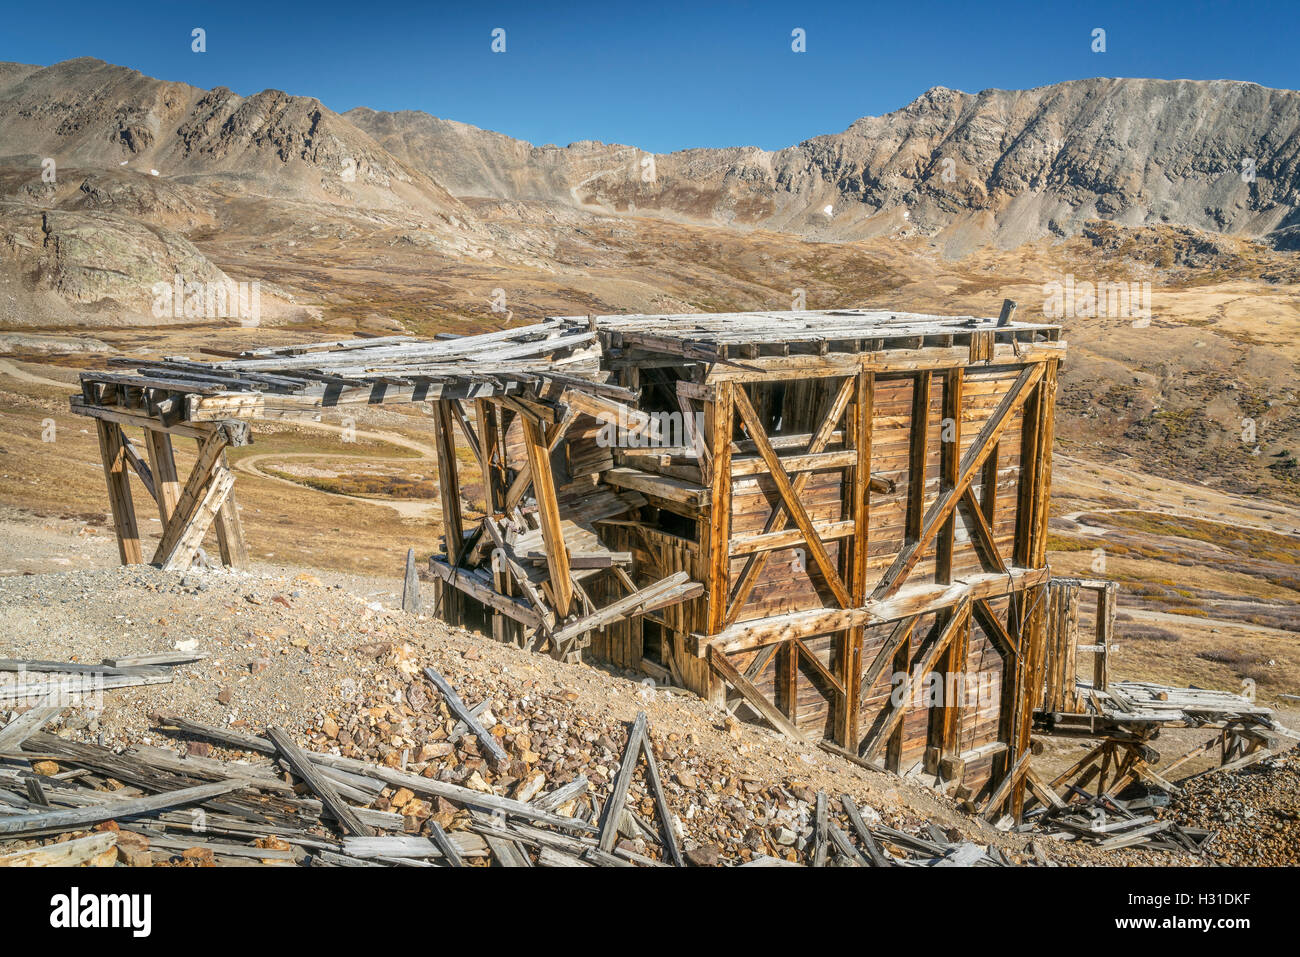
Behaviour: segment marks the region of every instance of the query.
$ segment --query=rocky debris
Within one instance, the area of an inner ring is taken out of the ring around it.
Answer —
[[[954,842],[931,822],[918,835],[879,823],[879,814],[843,795],[840,816],[830,811],[825,791],[815,793],[813,815],[785,815],[789,825],[776,826],[775,847],[766,843],[762,829],[751,827],[739,852],[721,843],[691,841],[683,858],[679,851],[680,819],[665,801],[645,712],[633,723],[612,791],[603,807],[584,775],[550,789],[545,773],[532,773],[505,798],[506,778],[489,785],[486,766],[419,773],[321,752],[306,752],[272,726],[269,739],[164,715],[161,727],[178,736],[208,738],[248,756],[226,761],[140,746],[122,751],[73,743],[40,731],[21,743],[52,757],[30,767],[1,768],[0,859],[22,859],[45,848],[27,843],[54,832],[54,843],[106,831],[116,833],[116,861],[126,866],[205,866],[252,861],[266,864],[357,865],[366,861],[396,865],[418,859],[448,866],[495,864],[499,866],[645,865],[808,864],[815,866],[895,866],[902,863],[942,866],[1008,865],[1013,861],[1003,850],[962,840]],[[642,755],[646,782],[656,799],[628,800]],[[802,784],[777,789],[792,797]],[[257,759],[260,754],[280,759],[278,764]],[[733,806],[738,821],[751,815]],[[447,714],[441,726],[456,728]],[[657,813],[661,830],[648,822]],[[26,800],[10,787],[26,790]],[[460,733],[467,743],[478,737]]]
[[[47,738],[195,768],[235,761],[285,782],[269,755],[171,729],[163,719],[174,714],[233,735],[260,736],[267,725],[279,725],[307,751],[371,767],[367,808],[386,815],[393,833],[430,839],[432,821],[454,838],[483,812],[446,796],[464,791],[539,805],[560,794],[563,814],[597,822],[612,792],[634,715],[645,710],[661,782],[684,858],[708,860],[716,848],[719,864],[811,860],[818,793],[852,796],[866,825],[923,837],[932,822],[949,842],[993,846],[1015,863],[1041,862],[1019,832],[999,832],[918,783],[867,770],[819,750],[805,751],[764,728],[741,722],[698,698],[580,665],[565,665],[394,608],[402,583],[282,569],[253,572],[192,570],[182,575],[137,567],[0,579],[0,645],[26,657],[98,660],[118,655],[187,651],[208,657],[174,667],[172,683],[107,691],[99,708],[70,708],[48,726]],[[640,767],[631,779],[616,847],[650,861],[663,859],[653,795]],[[1061,863],[1186,863],[1189,857],[1127,849],[1102,855],[1083,845],[1035,837],[1044,858]],[[483,745],[422,671],[426,666],[443,676],[510,761],[494,767]],[[829,815],[860,851],[866,852],[833,798]],[[293,607],[245,602],[249,593],[290,595]],[[154,861],[165,863],[176,849],[153,842]],[[45,776],[68,773],[69,766],[52,761]],[[236,692],[229,705],[216,700],[222,687]],[[443,788],[431,794],[410,783],[414,779]],[[0,725],[17,715],[0,703]],[[394,784],[376,775],[403,775]]]
[[[1179,783],[1185,793],[1172,800],[1161,816],[1185,828],[1208,828],[1217,832],[1218,838],[1208,850],[1209,856],[1219,863],[1232,866],[1294,866],[1300,863],[1300,749],[1293,749],[1238,771],[1205,774]]]

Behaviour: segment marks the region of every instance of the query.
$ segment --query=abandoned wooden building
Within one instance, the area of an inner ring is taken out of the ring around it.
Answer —
[[[224,562],[243,562],[244,548],[224,448],[248,441],[250,420],[357,403],[428,403],[438,443],[445,551],[430,558],[439,615],[535,651],[638,670],[804,738],[898,772],[922,767],[987,806],[1021,812],[1034,714],[1083,710],[1074,687],[1078,583],[1052,583],[1046,557],[1055,393],[1065,347],[1059,326],[1016,322],[1007,307],[999,318],[946,317],[851,309],[811,312],[571,317],[475,336],[429,340],[396,337],[260,349],[209,361],[133,362],[133,372],[86,373],[72,410],[96,419],[123,562],[143,561],[127,475],[134,470],[156,501],[165,529],[152,561],[168,568],[186,568],[213,525]],[[1084,583],[1100,591],[1095,687],[1102,692],[1114,586]],[[173,435],[198,441],[202,452],[188,480],[178,478],[170,449]],[[143,426],[147,462],[132,445],[122,426]],[[471,481],[484,491],[472,508],[461,492]],[[471,450],[475,466],[458,465],[457,443]]]

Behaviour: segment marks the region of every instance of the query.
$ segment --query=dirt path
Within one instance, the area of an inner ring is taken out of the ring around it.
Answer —
[[[20,364],[8,359],[0,358],[0,375],[11,377],[21,382],[38,385],[55,387],[66,389],[72,387],[72,383],[52,379],[27,371]]]
[[[1063,497],[1070,497],[1071,485],[1109,498],[1126,497],[1133,499],[1132,506],[1084,508],[1063,516],[1072,520],[1083,512],[1101,513],[1112,511],[1134,510],[1194,519],[1282,534],[1300,534],[1300,509],[1270,499],[1259,505],[1246,504],[1241,497],[1204,486],[1162,477],[1151,476],[1110,464],[1105,466],[1105,473],[1114,479],[1110,485],[1090,473],[1102,468],[1097,463],[1067,455],[1056,453],[1057,468],[1053,488]]]
[[[305,453],[268,453],[244,457],[234,464],[235,470],[269,481],[287,485],[313,493],[346,500],[358,500],[391,508],[404,518],[420,520],[433,520],[440,517],[440,504],[436,502],[385,499],[327,491],[266,472],[260,467],[261,463],[294,459],[318,459],[331,457],[328,452],[309,452]],[[304,421],[297,424],[302,426],[336,434],[349,431],[357,437],[394,445],[416,452],[419,457],[415,459],[404,456],[337,456],[367,463],[393,462],[408,465],[414,462],[427,462],[436,472],[436,450],[422,443],[393,433],[361,430],[346,430],[342,426],[321,422]]]
[[[1125,607],[1122,613],[1135,619],[1154,621],[1187,626],[1224,628],[1251,632],[1269,637],[1293,641],[1298,637],[1297,633],[1281,629],[1228,619],[1184,615]]]

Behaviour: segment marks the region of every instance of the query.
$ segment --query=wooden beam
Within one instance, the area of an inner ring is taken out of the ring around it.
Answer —
[[[132,799],[114,800],[79,808],[61,809],[30,814],[0,815],[0,835],[18,836],[43,832],[72,830],[101,822],[149,815],[169,808],[204,802],[240,789],[248,785],[247,779],[232,779]]]
[[[96,424],[103,466],[119,551],[119,556],[122,564],[141,564],[143,560],[137,523],[130,490],[128,468],[124,447],[124,437],[120,425],[101,419],[96,419]]]
[[[246,568],[249,560],[248,550],[239,513],[233,486],[225,497],[215,516],[214,525],[217,537],[220,557],[226,566],[234,568]],[[226,459],[223,454],[223,467]]]
[[[490,606],[514,619],[529,628],[541,628],[545,624],[540,614],[531,606],[511,597],[499,594],[482,583],[467,570],[454,567],[431,556],[429,563],[430,570],[449,586],[464,592],[479,601]]]
[[[710,485],[712,478],[712,452],[698,421],[695,400],[689,387],[694,384],[684,380],[677,380],[677,398],[679,409],[683,417],[685,439],[695,450],[704,482]]]
[[[1054,440],[1055,398],[1059,360],[1047,362],[1040,388],[1041,402],[1044,408],[1039,454],[1039,478],[1035,484],[1035,503],[1034,507],[1035,527],[1031,559],[1032,567],[1041,567],[1046,560],[1051,478]]]
[[[228,469],[218,468],[211,476],[193,512],[189,514],[174,548],[160,559],[163,570],[183,570],[189,567],[205,536],[233,488],[234,476]]]
[[[945,371],[943,378],[942,416],[940,434],[940,494],[951,492],[957,483],[961,440],[963,370],[959,368]],[[940,526],[937,534],[936,555],[936,582],[944,584],[951,583],[952,577],[953,555],[955,544],[956,510],[954,507]]]
[[[466,725],[479,741],[490,760],[499,768],[509,764],[509,756],[489,731],[483,727],[474,713],[466,706],[453,686],[439,673],[430,667],[424,667],[424,674],[429,681],[436,686],[448,708],[458,719]]]
[[[1025,751],[999,783],[982,809],[981,816],[986,820],[992,820],[996,812],[1004,803],[1029,766],[1031,752]]]
[[[814,671],[826,681],[835,692],[841,696],[846,695],[846,688],[840,677],[834,674],[808,646],[801,640],[796,638],[792,640],[791,644],[798,654],[812,666]]]
[[[706,557],[708,573],[705,584],[708,589],[707,634],[715,634],[723,628],[727,618],[730,581],[730,553],[732,490],[731,462],[734,421],[734,396],[739,387],[724,382],[716,388],[713,402],[709,405],[708,436],[709,454],[712,461],[712,476]]]
[[[579,635],[623,619],[633,614],[654,608],[659,608],[698,596],[703,593],[703,586],[690,580],[687,572],[679,571],[653,584],[633,592],[590,614],[557,630],[552,637],[553,641],[561,647]]]
[[[213,524],[217,535],[219,553],[222,561],[227,567],[238,568],[246,568],[248,564],[248,551],[233,487],[225,496],[214,517]],[[220,468],[228,469],[227,455],[224,449],[220,456]]]
[[[660,819],[663,842],[667,851],[667,856],[674,866],[684,866],[684,861],[674,828],[673,819],[663,786],[648,727],[642,737],[642,748],[646,761],[647,769],[646,778]]]
[[[115,407],[87,405],[81,396],[73,396],[70,402],[70,411],[75,414],[93,418],[99,421],[139,427],[149,431],[160,431],[170,435],[201,440],[211,431],[212,425],[207,422],[199,425],[181,424],[168,426],[159,418]]]
[[[856,454],[855,466],[848,476],[852,486],[849,504],[856,532],[847,558],[850,564],[849,586],[852,605],[856,607],[865,601],[870,545],[870,494],[872,486],[871,474],[875,379],[874,374],[864,370],[855,378],[852,437]],[[843,631],[840,660],[841,680],[845,690],[836,729],[839,742],[845,748],[855,747],[859,736],[859,716],[862,688],[862,648],[865,632],[861,625]]]
[[[520,420],[523,427],[525,448],[530,467],[534,492],[538,507],[538,516],[545,544],[551,589],[557,615],[562,619],[568,616],[572,604],[573,592],[567,545],[564,540],[549,453],[540,425],[530,417],[524,415]]]
[[[351,835],[374,836],[375,830],[361,820],[355,810],[341,798],[334,785],[295,743],[284,729],[277,726],[267,726],[267,736],[274,744],[277,750],[293,770],[320,799],[322,803],[346,833]]]
[[[620,823],[631,781],[642,750],[642,740],[647,731],[648,721],[645,712],[639,712],[631,728],[610,796],[605,806],[599,837],[599,849],[607,853],[612,851],[616,842]]]
[[[924,501],[926,464],[928,453],[929,419],[929,406],[932,373],[926,369],[913,378],[909,444],[908,489],[905,523],[905,533],[907,540],[913,541],[920,538],[925,511]]]
[[[434,406],[435,442],[437,452],[439,485],[445,546],[449,563],[454,566],[459,565],[464,547],[464,531],[460,500],[459,481],[451,412],[447,400],[438,400]]]
[[[180,495],[180,485],[170,433],[150,428],[145,431],[145,441],[146,451],[155,483],[155,497],[162,525],[166,527],[175,511]]]
[[[974,530],[973,540],[982,554],[995,569],[1005,572],[1007,565],[998,548],[984,511],[975,498],[973,489],[969,485],[962,496],[961,503],[967,506],[970,527]]]
[[[524,568],[516,561],[516,557],[496,524],[496,519],[489,514],[483,520],[484,526],[500,553],[500,560],[505,570],[536,611],[538,618],[538,627],[549,637],[552,631],[553,621],[553,614],[532,582]]]
[[[136,449],[128,436],[123,433],[122,438],[123,449],[127,462],[135,473],[150,496],[156,500],[157,495],[153,473],[149,466]]]
[[[861,684],[863,688],[869,690],[874,686],[885,666],[890,663],[901,646],[907,641],[914,630],[918,616],[912,616],[898,621],[877,654],[872,663],[862,677]]]
[[[499,431],[499,419],[496,405],[485,399],[476,400],[476,413],[482,444],[483,457],[487,470],[484,476],[489,513],[497,513],[504,508],[505,475],[504,452]]]
[[[116,843],[118,831],[107,831],[58,843],[52,843],[42,846],[20,848],[8,853],[0,854],[0,868],[19,867],[71,867],[85,864],[92,865],[101,857],[110,866],[117,861]],[[28,778],[29,785],[38,783],[35,778]]]
[[[1050,568],[1032,569],[1012,568],[1005,574],[993,572],[967,576],[950,585],[915,585],[886,600],[868,599],[861,607],[853,609],[822,608],[788,613],[738,623],[713,636],[693,633],[691,646],[698,657],[704,657],[712,646],[731,654],[754,649],[793,638],[824,634],[859,625],[874,625],[949,608],[965,598],[988,598],[1001,597],[1039,584],[1051,577]]]

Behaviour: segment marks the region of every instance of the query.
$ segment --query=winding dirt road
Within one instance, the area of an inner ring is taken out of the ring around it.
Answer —
[[[263,471],[261,463],[281,462],[293,459],[312,459],[331,458],[331,452],[268,453],[246,456],[236,461],[232,467],[237,471],[313,493],[351,501],[362,501],[391,508],[405,519],[428,520],[441,520],[440,504],[435,500],[393,500],[327,491]],[[357,437],[401,447],[417,453],[417,459],[408,456],[338,455],[333,457],[362,461],[369,464],[391,462],[409,466],[417,462],[427,462],[431,470],[437,471],[436,451],[430,446],[394,433],[352,429],[352,433]],[[336,434],[348,431],[343,426],[307,420],[294,423],[299,426]]]

